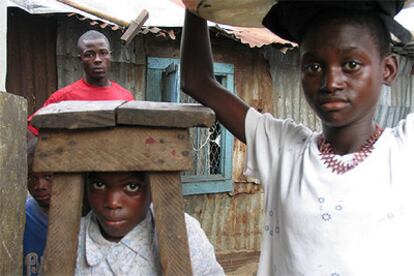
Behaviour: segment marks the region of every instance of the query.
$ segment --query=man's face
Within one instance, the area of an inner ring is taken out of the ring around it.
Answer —
[[[87,80],[92,80],[92,83],[107,78],[107,75],[110,69],[111,61],[111,56],[110,47],[107,41],[103,37],[98,39],[87,39],[82,42],[80,46],[80,58],[82,62]]]
[[[307,101],[322,121],[324,126],[339,127],[358,122],[371,122],[373,118],[382,87],[389,75],[388,64],[390,57],[381,58],[375,41],[367,27],[349,24],[342,24],[334,23],[319,28],[306,36],[301,47],[301,62],[302,84]]]
[[[114,173],[93,173],[89,176],[87,193],[90,206],[96,216],[103,235],[107,240],[114,241],[119,241],[138,224],[144,219],[148,211],[151,200],[150,193],[150,188],[147,179],[136,173],[128,172],[116,172]]]
[[[51,189],[53,178],[53,173],[36,173],[30,172],[28,180],[28,190],[32,197],[36,200],[40,207],[46,210],[50,209],[49,208],[51,195]]]

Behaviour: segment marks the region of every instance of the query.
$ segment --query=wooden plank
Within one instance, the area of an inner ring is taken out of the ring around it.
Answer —
[[[86,5],[78,1],[68,0],[58,0],[58,1],[63,3],[72,7],[96,16],[99,18],[101,18],[105,19],[109,21],[125,27],[129,25],[129,22],[126,21],[116,16],[115,16],[110,12],[94,8],[94,7],[90,5]]]
[[[131,101],[121,105],[117,111],[117,124],[152,126],[158,126],[173,127],[186,128],[198,126],[209,127],[213,125],[215,121],[215,115],[213,110],[207,107],[205,107],[199,104],[190,104],[174,103],[160,102],[138,101]]]
[[[147,10],[143,9],[137,17],[137,18],[131,21],[127,29],[121,37],[121,40],[125,46],[128,46],[134,38],[141,30],[141,28],[149,17],[149,14]]]
[[[34,171],[41,172],[51,171],[55,172],[120,171],[183,171],[191,168],[192,155],[188,129],[137,127],[118,127],[89,130],[41,130],[35,156]]]
[[[42,270],[44,275],[74,275],[76,261],[78,241],[78,237],[82,206],[84,187],[84,178],[82,174],[55,174],[52,186],[52,194],[49,215],[48,233],[44,259]]]
[[[122,100],[117,100],[115,101],[65,101],[49,105],[39,110],[33,118],[31,123],[38,128],[63,128],[70,129],[91,128],[115,126],[116,122],[116,109],[126,101]]]
[[[0,275],[22,275],[22,270],[23,250],[22,239],[24,230],[25,218],[25,201],[27,193],[26,183],[27,179],[26,144],[27,114],[27,101],[22,97],[0,91]]]
[[[149,175],[155,218],[156,231],[159,243],[162,271],[162,275],[172,276],[173,275],[192,275],[192,271],[184,215],[184,204],[181,192],[180,173],[162,172],[154,172]]]

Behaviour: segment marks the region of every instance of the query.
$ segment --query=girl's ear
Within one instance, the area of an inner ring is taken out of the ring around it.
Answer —
[[[396,77],[398,72],[398,63],[396,55],[392,54],[387,56],[386,56],[383,61],[384,66],[383,79],[383,83],[388,86],[392,84]]]

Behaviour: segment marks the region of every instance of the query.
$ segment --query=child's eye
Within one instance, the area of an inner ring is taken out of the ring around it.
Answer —
[[[135,192],[139,191],[142,187],[143,186],[137,183],[128,183],[125,187],[125,189],[129,192]]]
[[[320,64],[316,63],[312,63],[312,64],[305,65],[304,68],[304,72],[307,73],[312,73],[312,74],[321,72],[322,70],[322,68]]]
[[[96,181],[91,183],[93,189],[100,190],[106,189],[105,188],[105,184],[103,182],[99,181]]]
[[[45,179],[50,182],[51,181],[53,180],[53,175],[51,174],[48,175],[47,176],[46,174]]]
[[[348,61],[350,62],[346,62],[344,65],[345,70],[350,71],[354,71],[359,69],[361,65],[358,62],[354,61]]]

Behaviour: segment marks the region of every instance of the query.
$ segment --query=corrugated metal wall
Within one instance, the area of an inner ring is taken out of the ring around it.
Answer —
[[[186,204],[186,211],[198,219],[215,247],[216,252],[221,254],[242,251],[256,251],[260,250],[262,226],[263,224],[263,218],[260,214],[263,209],[263,201],[260,197],[261,193],[253,194],[242,193],[234,196],[226,194],[220,194],[196,196],[189,196],[185,198]]]
[[[55,51],[56,39],[56,19],[53,17],[31,15],[19,9],[9,8],[8,16],[7,51],[7,92],[23,96],[28,100],[28,112],[29,114],[41,107],[43,103],[51,93],[55,91],[57,86],[56,59]]]
[[[414,111],[414,102],[413,83],[414,79],[412,73],[414,61],[413,58],[398,56],[399,66],[399,70],[397,78],[394,82],[391,87],[383,86],[383,94],[379,104],[375,118],[378,123],[383,127],[392,127],[398,124],[399,121],[404,118],[410,113]]]

